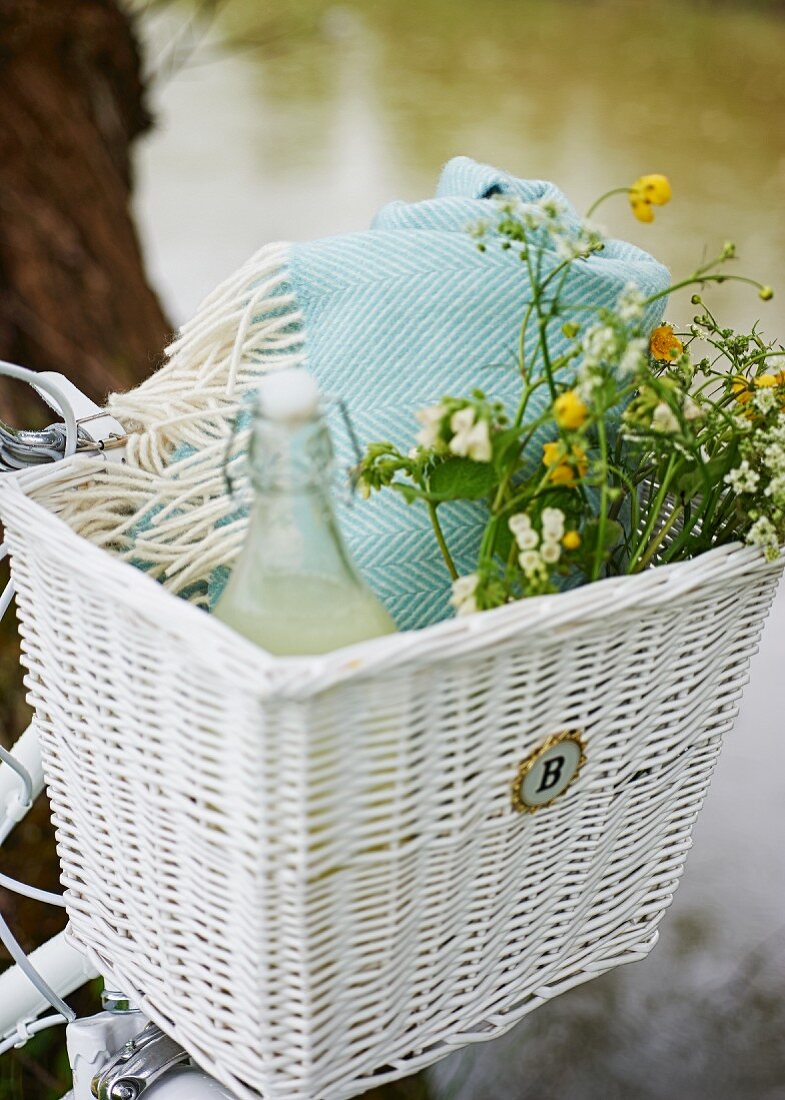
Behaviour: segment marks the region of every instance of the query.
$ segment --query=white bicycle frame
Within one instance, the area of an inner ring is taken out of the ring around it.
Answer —
[[[67,941],[65,930],[26,957],[0,913],[0,937],[15,963],[0,975],[0,1055],[22,1045],[41,1030],[66,1023],[68,1047],[74,1078],[73,1091],[62,1100],[135,1100],[144,1094],[145,1100],[231,1100],[232,1094],[189,1062],[184,1051],[155,1028],[146,1028],[148,1020],[119,994],[105,995],[106,1011],[80,1022],[64,999],[87,982],[100,976]],[[62,376],[51,372],[36,373],[0,360],[0,375],[29,383],[63,418],[66,436],[64,458],[83,448],[109,460],[122,457],[123,428]],[[0,748],[0,847],[23,818],[45,786],[34,720],[10,751]],[[63,897],[22,884],[0,873],[0,887],[41,902],[64,907]],[[13,587],[11,583],[0,595],[0,619],[12,603]],[[5,546],[0,542],[0,560],[6,556]]]

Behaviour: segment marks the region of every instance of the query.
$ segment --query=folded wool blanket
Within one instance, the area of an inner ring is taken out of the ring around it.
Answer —
[[[344,398],[359,441],[389,440],[408,450],[417,429],[414,412],[448,394],[459,396],[478,388],[514,409],[520,390],[517,359],[518,332],[529,295],[525,271],[515,255],[490,246],[481,254],[468,228],[484,218],[493,227],[492,195],[508,195],[528,204],[549,196],[567,206],[567,221],[578,229],[578,217],[551,183],[522,180],[465,158],[456,158],[444,168],[435,199],[416,203],[395,202],[381,209],[370,230],[306,243],[267,246],[207,300],[170,350],[170,362],[133,393],[112,397],[109,410],[134,431],[127,462],[152,480],[148,502],[106,540],[181,594],[203,601],[205,582],[211,607],[221,592],[244,532],[245,511],[226,497],[222,474],[229,404],[252,392],[259,372],[304,362],[325,392]],[[425,511],[388,492],[352,504],[339,499],[340,524],[360,569],[402,629],[425,626],[449,614],[450,581]],[[563,297],[577,306],[612,306],[627,283],[635,283],[646,296],[668,285],[668,271],[640,248],[610,240],[602,252],[571,266]],[[482,526],[482,506],[456,502],[439,509],[445,533],[460,573],[473,570]],[[357,461],[345,425],[337,415],[331,425],[339,462],[344,469]],[[566,345],[559,318],[550,334],[555,357]],[[652,327],[661,319],[662,300],[649,307],[644,323]],[[203,539],[203,550],[194,559],[193,540]],[[541,437],[532,441],[533,452],[541,453]]]

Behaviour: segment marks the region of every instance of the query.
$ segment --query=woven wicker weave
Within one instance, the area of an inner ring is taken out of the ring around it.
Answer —
[[[77,457],[52,470],[21,475],[0,487],[0,510],[14,561],[30,697],[36,707],[74,941],[207,1069],[246,1100],[337,1100],[358,1094],[373,1081],[403,1076],[463,1044],[494,1037],[548,998],[621,963],[645,957],[677,885],[698,813],[781,570],[751,549],[721,547],[698,559],[365,644],[318,659],[274,660],[151,579],[83,539],[51,512],[78,493],[101,493],[101,461]],[[520,763],[551,734],[579,729],[586,744],[586,763],[565,795],[533,814],[515,812],[510,792]],[[188,574],[202,577],[233,534],[220,527],[208,548],[195,546]]]

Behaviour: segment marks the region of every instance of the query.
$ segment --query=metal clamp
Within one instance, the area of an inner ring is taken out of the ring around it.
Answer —
[[[153,1083],[174,1066],[188,1062],[189,1057],[183,1048],[153,1024],[148,1024],[136,1038],[126,1044],[92,1081],[91,1090],[96,1100],[137,1100]]]

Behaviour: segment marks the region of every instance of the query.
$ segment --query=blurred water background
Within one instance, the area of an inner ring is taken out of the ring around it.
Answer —
[[[429,197],[443,162],[461,153],[523,175],[555,180],[581,211],[601,192],[650,171],[668,173],[676,196],[650,227],[634,222],[623,198],[604,208],[600,218],[614,233],[642,245],[683,275],[728,239],[736,241],[742,269],[780,291],[768,308],[749,290],[728,285],[711,292],[711,301],[731,325],[749,325],[760,316],[769,335],[785,338],[785,16],[777,5],[521,0],[354,0],[338,6],[301,0],[272,7],[249,0],[231,0],[208,26],[194,4],[177,4],[142,21],[151,66],[158,71],[153,102],[158,126],[138,150],[138,215],[153,280],[175,320],[185,319],[213,286],[267,240],[307,238],[364,228],[384,201]],[[785,599],[780,599],[755,665],[737,728],[728,742],[701,820],[683,882],[652,957],[550,1002],[500,1040],[450,1058],[429,1074],[433,1095],[458,1100],[615,1100],[704,1100],[774,1100],[785,1096],[785,886],[783,722],[785,711]],[[687,297],[671,303],[670,318],[684,323],[693,313]]]

